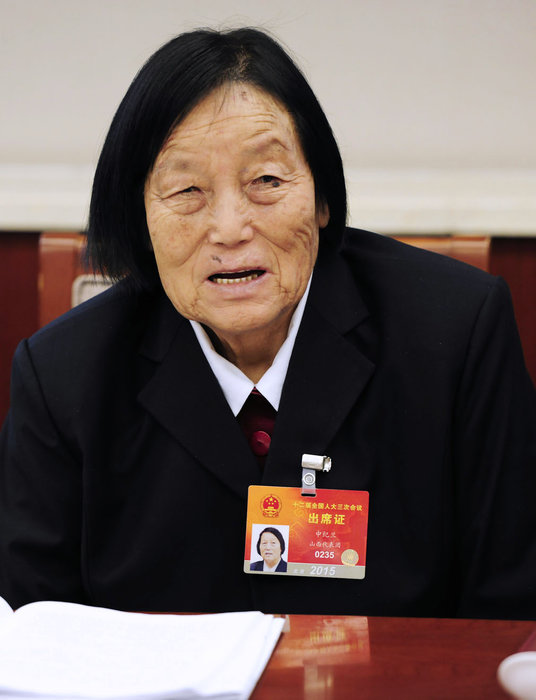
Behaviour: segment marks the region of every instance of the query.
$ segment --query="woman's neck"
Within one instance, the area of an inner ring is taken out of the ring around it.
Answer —
[[[235,335],[229,334],[224,337],[205,327],[216,351],[240,369],[253,383],[257,383],[271,366],[281,346],[287,337],[288,323],[276,332],[272,329],[268,333],[263,329]]]

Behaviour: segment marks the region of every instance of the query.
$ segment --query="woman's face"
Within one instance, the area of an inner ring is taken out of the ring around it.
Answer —
[[[273,534],[269,532],[264,532],[261,536],[259,547],[262,559],[264,560],[269,567],[275,566],[281,557],[281,546],[277,537]]]
[[[177,310],[186,317],[207,325],[224,341],[254,331],[286,335],[291,315],[304,292],[317,256],[319,231],[329,220],[327,208],[317,211],[313,178],[304,157],[290,115],[266,93],[247,84],[233,82],[213,92],[194,108],[174,131],[160,152],[145,184],[145,203],[148,227],[163,287]]]

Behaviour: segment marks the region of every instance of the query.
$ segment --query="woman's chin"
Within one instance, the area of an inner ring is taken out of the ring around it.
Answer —
[[[273,307],[268,303],[264,305],[253,303],[241,305],[241,308],[223,305],[218,308],[216,313],[208,315],[202,322],[206,326],[210,327],[216,335],[222,339],[241,338],[245,340],[250,336],[252,340],[265,335],[267,340],[277,338],[282,343],[286,336],[293,309],[288,311]]]

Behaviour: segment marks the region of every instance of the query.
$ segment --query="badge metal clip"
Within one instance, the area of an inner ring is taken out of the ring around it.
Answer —
[[[304,496],[316,497],[316,471],[329,472],[331,468],[331,458],[327,456],[314,455],[308,454],[302,454],[302,488],[301,495]]]

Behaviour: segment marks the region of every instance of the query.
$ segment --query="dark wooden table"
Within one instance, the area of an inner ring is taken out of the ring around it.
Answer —
[[[405,618],[353,617],[329,617],[310,615],[290,615],[283,633],[271,659],[252,696],[252,700],[264,700],[346,698],[398,700],[408,698],[489,700],[508,697],[498,684],[496,673],[502,659],[518,650],[535,629],[536,622]]]

